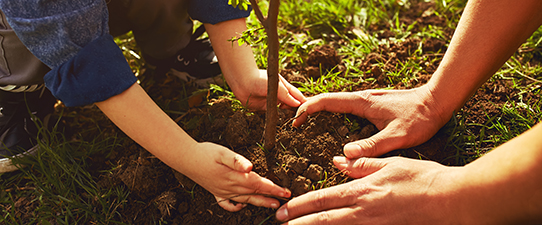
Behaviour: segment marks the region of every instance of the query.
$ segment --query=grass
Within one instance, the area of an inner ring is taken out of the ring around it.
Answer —
[[[113,223],[120,217],[116,210],[122,206],[130,193],[122,187],[101,188],[96,184],[95,175],[90,173],[87,159],[99,153],[106,153],[119,146],[116,137],[99,136],[89,141],[78,140],[74,141],[66,140],[62,133],[55,128],[50,131],[41,129],[42,138],[38,143],[41,149],[35,156],[15,159],[19,164],[27,166],[18,171],[2,175],[1,184],[0,201],[4,217],[0,218],[0,223],[5,224],[73,224],[97,221],[104,223]],[[27,204],[26,211],[33,216],[20,220],[21,212],[16,210],[18,204]]]
[[[79,114],[71,112],[63,116],[74,117],[73,121],[85,125],[75,139],[64,137],[60,130],[43,131],[45,138],[38,143],[44,150],[34,157],[22,158],[19,163],[27,166],[16,172],[0,175],[0,224],[7,224],[111,224],[120,223],[123,215],[119,213],[130,193],[122,186],[106,188],[97,185],[97,177],[114,169],[115,165],[95,172],[90,166],[91,158],[98,154],[106,154],[121,146],[126,140],[125,136],[110,136],[101,132],[102,125],[91,118],[82,122]],[[364,82],[373,82],[365,76],[371,71],[360,70],[362,61],[367,55],[378,50],[382,46],[412,38],[419,38],[422,43],[429,38],[450,41],[445,29],[454,29],[466,0],[437,0],[432,12],[446,19],[443,26],[420,26],[417,22],[407,23],[401,19],[402,13],[416,4],[408,1],[382,0],[363,1],[349,0],[323,0],[301,1],[288,0],[282,2],[279,26],[281,50],[280,64],[283,69],[290,65],[304,65],[308,53],[313,49],[324,44],[335,44],[345,64],[347,74],[322,71],[322,77],[303,83],[296,83],[304,93],[315,94],[341,90],[349,91],[351,86]],[[484,123],[473,123],[468,120],[469,113],[462,109],[444,129],[450,136],[447,146],[458,151],[453,159],[457,165],[463,165],[483,155],[493,147],[501,144],[520,134],[540,121],[542,117],[541,102],[529,100],[528,95],[540,95],[542,75],[540,43],[542,42],[542,29],[538,29],[492,79],[509,81],[516,94],[512,95],[496,115],[488,115]],[[406,83],[425,71],[422,63],[438,64],[441,56],[428,57],[427,53],[418,49],[405,61],[399,62],[395,70],[385,72],[393,83],[401,82]],[[116,39],[136,75],[145,73],[143,63],[132,36],[126,35]],[[258,20],[252,14],[248,21],[249,28],[255,30],[254,49],[258,65],[263,69],[266,64],[265,43],[256,36],[262,34]],[[191,94],[179,89],[181,96],[173,101],[157,100],[160,106],[172,115],[178,116],[188,111],[185,103]],[[227,88],[211,87],[211,95],[233,98],[233,93]],[[386,39],[377,38],[386,30],[392,31],[395,35]],[[320,188],[324,188],[329,177],[322,177]],[[28,205],[25,212],[15,210],[22,204]],[[243,109],[242,104],[238,103],[239,110]],[[27,214],[23,221],[22,212]]]

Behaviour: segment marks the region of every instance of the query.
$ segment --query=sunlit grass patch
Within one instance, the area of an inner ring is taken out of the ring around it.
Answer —
[[[104,154],[119,146],[117,137],[100,136],[93,140],[88,141],[78,140],[67,140],[61,132],[55,128],[50,131],[41,128],[40,134],[41,138],[38,142],[40,150],[34,155],[13,159],[21,167],[19,171],[2,174],[0,181],[0,209],[4,216],[0,218],[0,223],[7,224],[69,224],[86,223],[92,221],[103,223],[117,223],[122,216],[118,212],[126,202],[129,192],[122,186],[104,188],[99,186],[95,178],[96,174],[91,174],[88,159],[97,153]],[[23,210],[24,214],[19,210]]]

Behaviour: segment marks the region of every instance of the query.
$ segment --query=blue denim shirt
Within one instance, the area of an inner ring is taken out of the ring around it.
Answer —
[[[137,79],[132,72],[121,51],[109,33],[107,4],[102,0],[0,0],[0,8],[4,13],[10,25],[27,48],[39,59],[52,69],[44,78],[46,85],[54,95],[68,106],[78,106],[106,100],[110,97],[121,93],[135,83]],[[236,9],[228,5],[228,0],[190,0],[189,11],[191,17],[205,23],[216,23],[232,19],[246,17],[251,12]]]

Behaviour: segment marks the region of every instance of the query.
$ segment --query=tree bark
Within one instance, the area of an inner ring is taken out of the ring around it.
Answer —
[[[266,124],[264,134],[264,149],[270,150],[275,147],[276,139],[276,134],[278,119],[277,101],[279,78],[279,44],[277,22],[279,10],[280,0],[270,0],[268,15],[265,26],[268,37],[268,66],[267,70],[268,80],[267,99]]]
[[[279,67],[279,44],[277,24],[280,2],[280,0],[270,0],[269,8],[267,17],[264,17],[258,5],[256,0],[250,0],[253,9],[259,21],[264,27],[267,34],[268,50],[268,66],[267,70],[268,80],[266,114],[266,121],[264,133],[264,147],[266,150],[270,150],[274,148],[276,143],[276,131],[278,120],[278,111],[277,107],[278,101]]]

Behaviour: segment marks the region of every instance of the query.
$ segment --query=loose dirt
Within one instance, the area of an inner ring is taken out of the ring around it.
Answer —
[[[221,144],[244,156],[254,164],[254,171],[281,186],[289,188],[295,196],[311,191],[347,182],[349,178],[334,167],[331,157],[343,155],[342,148],[346,143],[371,136],[379,131],[365,119],[350,115],[322,112],[311,115],[306,123],[298,128],[291,127],[291,122],[296,109],[280,110],[276,149],[266,150],[261,148],[265,114],[243,109],[234,101],[228,98],[208,99],[210,104],[198,104],[206,99],[209,93],[203,92],[191,98],[187,114],[172,116],[190,135],[199,141],[206,141]],[[125,222],[135,224],[153,224],[161,220],[174,224],[279,224],[274,218],[274,210],[250,205],[238,212],[228,212],[219,207],[211,194],[183,175],[174,171],[129,139],[111,154],[93,157],[89,163],[101,187],[125,186],[131,193],[125,207],[119,210]],[[384,45],[362,59],[362,71],[370,71],[363,79],[372,78],[370,82],[362,82],[334,91],[357,90],[392,87],[399,89],[417,87],[427,82],[437,66],[448,45],[439,39],[428,39],[422,43],[417,39],[407,39],[401,42],[392,42],[388,45]],[[483,123],[490,117],[499,113],[503,103],[517,93],[510,93],[510,85],[505,80],[485,83],[464,107],[468,122]],[[305,65],[290,65],[280,73],[289,81],[305,81],[310,78],[317,79],[320,75],[320,71],[333,70],[345,76],[344,62],[335,49],[339,42],[319,47],[310,52]],[[449,133],[447,129],[443,129],[426,143],[412,148],[393,151],[382,157],[395,155],[432,160],[448,165],[456,165],[457,151],[448,146]],[[170,76],[151,77],[152,82],[141,82],[158,104],[170,106],[178,100],[184,84]],[[407,83],[386,75],[386,71],[395,71],[400,62],[406,61],[420,46],[425,56],[419,60],[423,72]],[[65,109],[77,115],[78,124],[99,123],[101,131],[119,135],[124,135],[94,107]],[[430,24],[443,25],[441,18],[433,14],[420,16],[432,6],[425,4],[412,6],[412,13],[402,17],[402,21],[417,21],[418,26]],[[15,206],[23,213],[34,204],[23,197]],[[380,32],[379,38],[387,38],[393,35],[381,27],[373,27]],[[97,171],[111,168],[111,164],[118,165],[117,169],[105,174]],[[527,96],[538,102],[540,96]],[[451,29],[445,35],[451,35]],[[72,127],[75,131],[81,127]],[[476,133],[481,131],[471,130]]]
[[[342,148],[346,143],[368,137],[379,131],[365,119],[350,115],[322,112],[311,115],[306,123],[298,128],[291,127],[291,123],[296,109],[279,110],[279,120],[276,149],[264,150],[257,144],[262,142],[265,113],[240,109],[239,104],[227,98],[211,99],[208,106],[191,108],[189,112],[177,118],[180,125],[199,141],[208,141],[223,145],[243,155],[254,164],[254,171],[281,186],[289,188],[295,197],[309,191],[346,182],[350,179],[332,165],[332,156],[343,155]],[[101,176],[100,185],[125,185],[132,193],[130,200],[125,208],[121,210],[127,222],[138,224],[149,223],[161,219],[176,224],[279,224],[274,218],[274,210],[250,205],[238,212],[228,212],[219,207],[211,194],[180,173],[173,171],[136,144],[131,144],[127,151],[119,152],[112,161],[116,161],[123,166],[107,176]],[[413,82],[406,84],[401,82],[393,83],[384,71],[394,69],[397,62],[405,60],[409,53],[420,44],[419,40],[412,39],[401,43],[384,46],[377,53],[368,55],[364,60],[364,69],[372,72],[367,75],[375,81],[362,83],[349,88],[360,90],[393,86],[398,89],[414,87],[424,84],[436,68],[434,64],[425,64],[426,74],[419,74]],[[481,122],[487,120],[487,116],[497,114],[502,105],[513,93],[506,92],[510,84],[500,81],[486,83],[466,105],[469,122]],[[448,165],[456,165],[457,151],[447,145],[449,136],[448,130],[443,129],[423,145],[407,149],[396,150],[382,157],[398,155],[436,161]],[[318,64],[327,69],[339,69],[342,62],[332,46],[323,46],[311,52],[308,60],[314,68]],[[286,78],[291,80],[315,76],[309,66],[301,69],[289,68],[282,72]],[[428,57],[434,56],[434,52],[444,52],[446,45],[439,40],[430,40],[422,44],[424,49],[429,49]],[[168,85],[175,86],[176,82],[167,80]],[[167,95],[170,90],[159,88]]]

